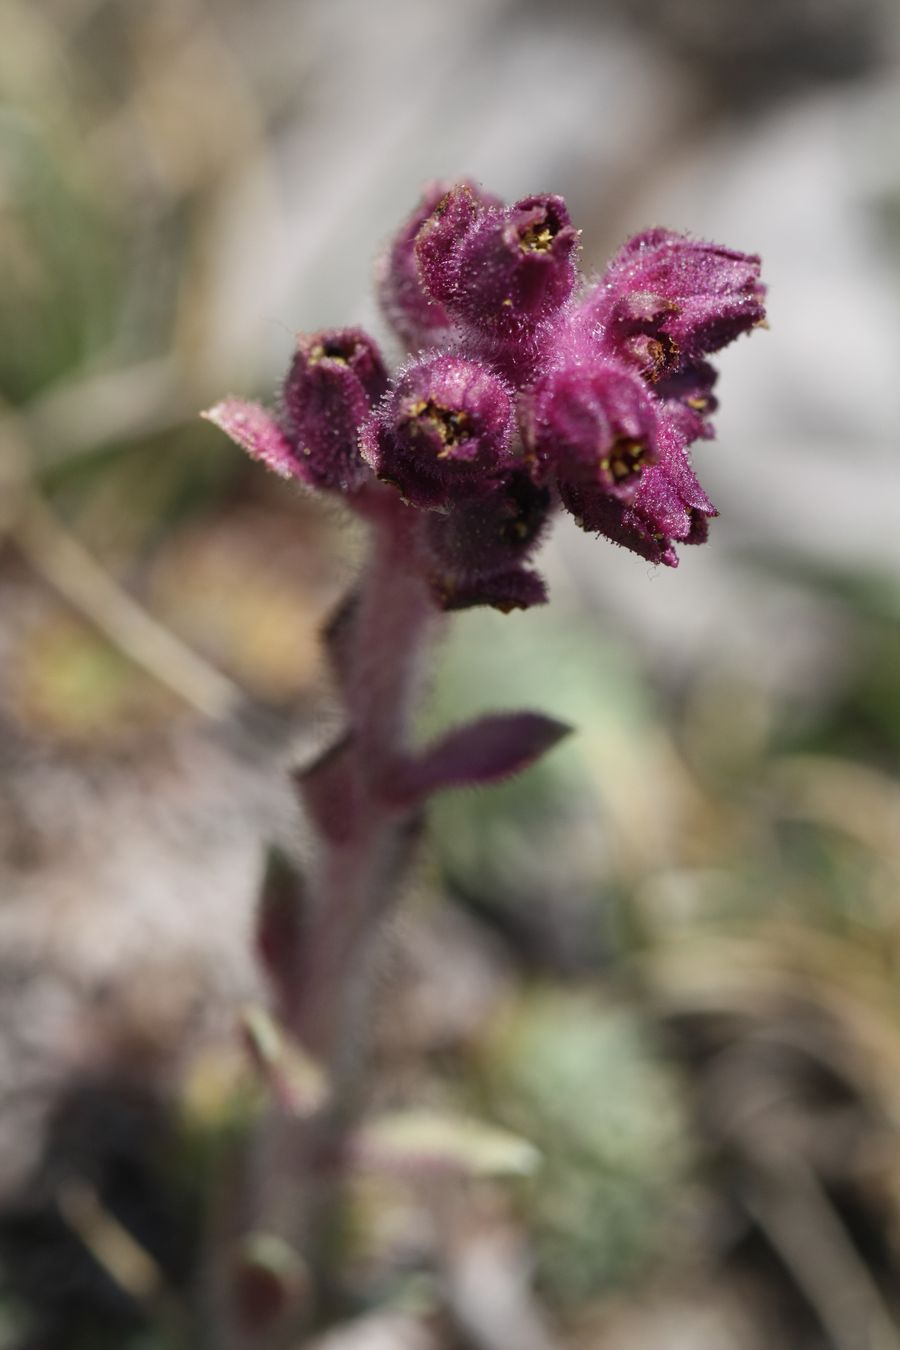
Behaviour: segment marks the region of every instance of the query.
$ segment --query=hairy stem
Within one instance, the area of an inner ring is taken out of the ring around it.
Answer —
[[[382,919],[396,896],[415,833],[415,821],[390,803],[387,792],[395,766],[406,747],[410,720],[418,690],[422,655],[438,617],[417,561],[417,518],[403,504],[378,495],[371,510],[372,547],[341,659],[349,738],[344,754],[348,801],[335,800],[333,813],[352,815],[345,827],[324,841],[318,874],[312,882],[297,1001],[289,1017],[289,1028],[331,1074],[337,1092],[367,1019],[363,1009],[368,981],[364,978]]]
[[[251,1184],[253,1218],[301,1252],[322,1298],[328,1299],[328,1253],[340,1182],[342,1146],[356,1113],[371,1010],[373,975],[381,931],[398,895],[419,831],[418,815],[390,800],[391,777],[405,750],[418,689],[423,653],[439,619],[420,565],[417,516],[396,497],[377,488],[358,504],[371,526],[371,546],[361,584],[336,656],[347,716],[347,739],[341,750],[336,789],[319,824],[318,855],[307,882],[298,973],[283,1012],[288,1031],[325,1069],[331,1090],[327,1103],[304,1120],[273,1116],[258,1144]],[[256,1330],[248,1339],[232,1338],[234,1346],[280,1345],[297,1332],[296,1325],[263,1341]]]

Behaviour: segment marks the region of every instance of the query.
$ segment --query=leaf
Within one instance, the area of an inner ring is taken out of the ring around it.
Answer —
[[[221,429],[253,458],[260,461],[283,478],[303,478],[302,467],[290,440],[273,414],[258,403],[228,397],[200,415]]]
[[[251,1005],[242,1010],[241,1025],[244,1041],[254,1065],[280,1107],[285,1111],[298,1117],[311,1116],[324,1106],[329,1096],[329,1083],[320,1065],[259,1005]]]
[[[510,777],[528,767],[570,733],[572,728],[564,723],[539,713],[518,712],[488,715],[449,732],[418,756],[409,760],[399,768],[389,788],[390,799],[397,804],[410,804],[421,801],[436,792],[452,788],[486,785]]]
[[[411,1172],[447,1173],[453,1175],[489,1177],[530,1175],[539,1166],[540,1154],[529,1142],[514,1134],[467,1116],[416,1109],[386,1114],[366,1123],[356,1132],[349,1144],[350,1161],[358,1168],[404,1175]]]

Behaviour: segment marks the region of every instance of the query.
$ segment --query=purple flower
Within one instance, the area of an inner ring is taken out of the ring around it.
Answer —
[[[429,222],[418,236],[417,251],[423,280],[430,293],[474,331],[504,337],[518,335],[558,311],[572,292],[576,275],[573,255],[578,241],[562,197],[548,195],[527,197],[507,208],[474,209],[459,191],[442,216]]]
[[[679,563],[674,543],[694,544],[706,542],[709,521],[717,512],[693,473],[684,437],[675,421],[662,418],[657,429],[658,461],[644,471],[631,499],[625,500],[593,485],[560,483],[560,493],[563,503],[584,530],[601,534],[652,562],[675,567]]]
[[[699,438],[711,438],[714,434],[714,429],[709,419],[719,404],[712,392],[718,377],[714,368],[707,361],[699,361],[684,367],[676,374],[658,380],[653,387],[653,392],[658,399],[664,402],[667,416],[679,426],[688,444]]]
[[[301,337],[283,389],[284,423],[304,467],[303,477],[313,486],[339,491],[357,488],[369,475],[358,449],[358,434],[373,404],[385,394],[389,379],[377,346],[360,328],[325,330],[309,337]]]
[[[543,469],[554,474],[560,483],[592,485],[625,500],[633,495],[644,469],[656,461],[656,414],[651,393],[637,374],[614,363],[588,362],[578,359],[561,365],[539,379],[525,407],[524,430],[526,445]]]
[[[416,249],[417,238],[426,223],[442,217],[447,209],[447,199],[458,202],[461,198],[474,214],[480,207],[499,207],[499,199],[484,193],[473,183],[467,181],[456,185],[437,182],[426,187],[419,203],[393,238],[376,267],[376,283],[379,300],[387,318],[401,338],[413,349],[445,340],[452,326],[452,321],[442,303],[423,289]]]
[[[454,504],[446,513],[430,515],[425,539],[433,562],[432,588],[443,609],[461,609],[484,603],[505,611],[544,602],[547,590],[541,577],[523,565],[540,543],[548,522],[551,497],[547,489],[536,485],[525,468],[518,467],[505,476],[491,493],[476,500]]]
[[[253,457],[284,477],[295,477],[314,488],[339,492],[353,492],[371,475],[359,453],[358,434],[373,405],[387,390],[388,376],[377,345],[359,328],[325,330],[298,338],[296,351],[283,388],[281,412],[274,413],[255,403],[229,398],[204,413]]]
[[[577,236],[562,198],[549,194],[527,196],[508,207],[470,182],[430,185],[386,249],[377,272],[378,296],[390,323],[417,355],[389,380],[376,345],[358,329],[333,330],[299,340],[278,413],[230,399],[207,414],[253,455],[285,476],[349,496],[356,509],[373,520],[403,497],[416,570],[425,574],[437,602],[446,610],[484,603],[504,610],[539,603],[547,597],[544,581],[530,564],[554,509],[560,502],[582,525],[658,564],[677,565],[676,546],[705,541],[715,509],[693,473],[689,447],[712,436],[717,374],[707,357],[765,320],[759,258],[657,228],[626,241],[599,281],[578,294]]]
[[[602,280],[587,297],[582,313],[594,327],[604,349],[628,360],[652,380],[664,378],[712,353],[765,320],[759,258],[657,228],[630,238],[609,265]]]
[[[418,230],[413,241],[417,272],[425,292],[434,302],[448,307],[453,305],[461,266],[460,253],[477,223],[486,217],[497,217],[503,209],[500,203],[492,203],[481,198],[468,182],[461,182],[450,187]]]
[[[512,464],[511,449],[514,410],[511,392],[503,380],[483,363],[453,354],[432,354],[408,366],[396,379],[387,399],[362,433],[362,455],[380,479],[397,487],[409,503],[427,509],[443,507],[454,501],[475,498],[492,489],[501,473]]]

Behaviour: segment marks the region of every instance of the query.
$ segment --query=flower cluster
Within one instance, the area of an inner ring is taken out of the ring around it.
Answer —
[[[535,194],[508,206],[470,182],[432,185],[387,248],[378,267],[378,295],[386,317],[410,353],[392,379],[373,340],[356,327],[300,337],[277,412],[228,398],[206,414],[269,468],[321,490],[339,493],[363,511],[379,494],[392,493],[420,518],[420,557],[441,607],[525,607],[545,599],[545,582],[528,564],[558,503],[582,526],[656,563],[677,566],[676,545],[703,542],[715,509],[693,473],[689,446],[711,435],[716,373],[706,358],[765,320],[758,258],[660,229],[645,231],[625,243],[599,280],[584,282],[577,269],[578,236],[560,196]]]

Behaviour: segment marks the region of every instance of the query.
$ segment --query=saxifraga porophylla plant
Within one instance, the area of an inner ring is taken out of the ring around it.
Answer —
[[[345,735],[312,768],[298,775],[298,789],[319,841],[293,921],[263,907],[258,947],[272,987],[276,1015],[287,1032],[318,1060],[330,1080],[330,1103],[306,1115],[298,1172],[331,1171],[346,1131],[355,1055],[366,1019],[365,978],[380,921],[395,894],[427,797],[450,786],[487,783],[516,772],[556,743],[568,728],[537,713],[500,713],[461,727],[426,749],[409,748],[409,721],[420,657],[441,613],[485,604],[505,612],[545,602],[548,588],[532,563],[554,511],[567,510],[579,525],[655,563],[677,566],[676,546],[703,543],[716,510],[693,472],[689,447],[713,435],[715,370],[706,358],[765,321],[759,259],[657,227],[624,243],[599,280],[584,280],[577,270],[578,237],[562,197],[536,194],[508,206],[470,182],[431,185],[379,260],[376,286],[383,311],[410,354],[391,375],[375,342],[360,328],[335,328],[299,338],[277,410],[229,397],[204,414],[257,460],[312,490],[338,497],[370,525],[371,551],[357,590],[331,627],[326,639],[346,717]],[[309,1221],[293,1225],[292,1242],[311,1241]],[[296,1214],[310,1211],[299,1178]]]
[[[417,561],[441,610],[488,604],[501,609],[524,608],[547,599],[544,580],[528,565],[553,511],[561,504],[585,530],[599,533],[656,563],[677,566],[676,543],[702,543],[715,509],[694,474],[688,452],[693,442],[713,436],[715,371],[705,358],[765,320],[758,258],[657,228],[630,238],[593,285],[580,282],[576,261],[578,238],[560,196],[530,196],[508,208],[470,183],[429,188],[380,261],[377,291],[387,318],[411,351],[411,357],[391,379],[374,341],[359,329],[335,329],[300,338],[278,412],[228,398],[206,414],[250,453],[282,475],[342,497],[365,515],[385,484],[417,517]]]

